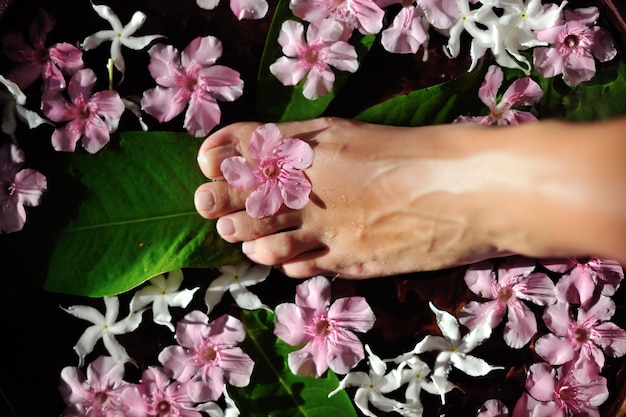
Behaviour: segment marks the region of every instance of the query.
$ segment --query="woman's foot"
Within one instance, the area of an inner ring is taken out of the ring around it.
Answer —
[[[439,137],[437,127],[415,129],[366,124],[342,119],[324,118],[308,121],[279,124],[283,137],[296,137],[306,141],[315,149],[314,163],[305,172],[313,185],[309,203],[302,210],[292,210],[284,207],[274,216],[261,219],[251,218],[244,209],[245,200],[249,192],[231,187],[224,181],[208,182],[197,189],[195,200],[197,209],[203,217],[217,219],[217,230],[226,241],[234,243],[241,242],[244,253],[253,261],[260,264],[280,266],[286,275],[301,278],[321,274],[352,278],[364,278],[393,275],[415,271],[440,269],[467,263],[500,254],[488,241],[488,233],[479,227],[482,208],[475,198],[463,195],[471,185],[458,185],[467,177],[463,169],[466,147],[453,145],[458,140]],[[258,123],[238,123],[225,128],[206,138],[199,154],[200,166],[206,177],[217,180],[222,178],[220,167],[222,161],[230,156],[246,155],[248,140]],[[474,128],[465,126],[447,131],[452,133]]]

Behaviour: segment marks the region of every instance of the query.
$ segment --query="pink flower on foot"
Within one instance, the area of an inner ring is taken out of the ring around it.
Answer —
[[[197,136],[205,136],[219,123],[222,114],[216,100],[233,101],[243,94],[243,83],[238,72],[227,67],[214,64],[222,54],[222,43],[216,38],[211,36],[194,38],[181,54],[173,46],[159,44],[152,47],[149,52],[151,56],[149,71],[157,83],[157,87],[144,92],[141,102],[143,110],[161,122],[167,122],[183,112],[187,106],[183,127],[191,134]]]
[[[547,29],[536,32],[537,39],[548,43],[550,47],[540,47],[533,49],[534,67],[545,77],[552,77],[562,73],[566,85],[575,86],[582,82],[590,80],[596,73],[596,66],[594,58],[601,62],[609,61],[616,56],[617,51],[608,31],[595,25],[600,13],[596,7],[577,9],[564,11],[564,23]]]
[[[543,93],[539,85],[529,77],[520,78],[514,81],[507,89],[502,96],[498,103],[497,97],[498,91],[502,84],[503,80],[503,71],[497,66],[493,65],[489,67],[478,93],[480,100],[489,108],[490,112],[488,115],[475,117],[463,116],[458,117],[454,122],[473,122],[485,125],[518,125],[518,124],[537,120],[533,114],[527,111],[513,109],[514,106],[531,106],[537,103],[541,100]]]
[[[47,36],[54,26],[55,22],[45,11],[40,10],[29,28],[30,44],[26,41],[20,32],[10,32],[2,39],[2,51],[10,59],[19,64],[7,74],[7,78],[15,82],[21,89],[25,89],[34,83],[41,76],[45,81],[44,91],[65,89],[65,82],[63,73],[70,75],[79,69],[83,67],[82,51],[69,43],[57,43],[48,48],[44,45]]]
[[[110,130],[107,122],[116,124],[125,109],[124,104],[116,91],[108,90],[97,92],[92,95],[92,91],[97,81],[94,72],[90,69],[81,69],[72,76],[69,82],[68,89],[69,101],[58,92],[52,92],[44,95],[42,99],[42,108],[45,115],[54,122],[67,122],[63,127],[55,129],[52,135],[52,145],[57,151],[74,152],[76,147],[76,143],[81,140],[84,148],[91,153],[96,153],[110,141]]]
[[[191,311],[177,324],[176,337],[179,346],[167,346],[159,355],[158,359],[170,373],[172,377],[182,383],[186,383],[191,399],[195,402],[215,401],[222,395],[225,383],[240,387],[248,385],[254,364],[251,358],[240,348],[235,346],[245,339],[246,333],[242,323],[232,316],[224,315],[211,322],[206,314],[199,311]]]
[[[0,147],[0,232],[16,232],[22,229],[26,220],[26,215],[25,206],[38,206],[43,192],[47,186],[46,177],[40,173],[32,169],[21,169],[23,158],[22,151],[18,149],[15,145],[6,144]]]
[[[229,185],[247,190],[254,190],[246,200],[246,209],[250,216],[256,218],[261,218],[274,215],[280,208],[283,203],[291,209],[301,209],[307,204],[311,190],[311,183],[302,171],[310,166],[313,161],[313,150],[307,143],[297,138],[283,138],[281,132],[275,124],[266,124],[258,127],[253,133],[249,142],[248,151],[251,162],[241,156],[230,157],[224,160],[221,165],[222,172]]]
[[[360,361],[364,358],[363,344],[353,332],[368,332],[376,321],[374,314],[364,297],[347,297],[336,300],[331,306],[330,281],[324,277],[318,275],[297,286],[295,303],[282,303],[275,308],[275,335],[287,343],[294,346],[305,344],[302,348],[290,353],[288,357],[288,364],[293,373],[299,375],[321,376],[328,368],[339,374],[346,374]]]

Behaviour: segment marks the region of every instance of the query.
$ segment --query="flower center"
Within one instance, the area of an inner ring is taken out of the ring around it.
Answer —
[[[269,164],[263,168],[263,174],[268,178],[273,178],[277,177],[280,171],[278,167],[274,164]]]
[[[185,83],[186,88],[190,91],[195,91],[198,84],[198,80],[196,78],[192,77],[187,77]]]
[[[567,36],[566,36],[563,42],[566,47],[573,48],[579,45],[579,40],[578,36],[571,34]]]
[[[217,356],[217,351],[211,347],[208,347],[203,350],[200,356],[201,356],[202,360],[206,362],[206,363],[210,363],[216,360]]]
[[[159,402],[156,407],[156,410],[159,415],[169,413],[171,406],[169,402],[165,400],[163,400]]]
[[[15,194],[16,190],[16,184],[13,182],[2,182],[4,183],[0,183],[1,185],[0,190],[2,191],[1,195],[11,196]]]
[[[91,113],[91,111],[88,105],[89,104],[84,104],[79,108],[78,113],[78,118],[83,119],[88,119]]]
[[[589,333],[587,329],[581,328],[577,328],[574,333],[574,337],[577,342],[582,344],[588,342],[589,340]]]
[[[96,392],[93,398],[93,404],[95,408],[99,408],[107,401],[108,397],[107,393],[103,392]]]
[[[503,301],[508,301],[511,297],[513,294],[513,292],[511,288],[507,287],[504,287],[500,289],[498,293],[498,298]]]

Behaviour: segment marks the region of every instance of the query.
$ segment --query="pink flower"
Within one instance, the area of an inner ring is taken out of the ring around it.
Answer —
[[[162,122],[167,122],[183,112],[188,105],[184,121],[184,128],[190,133],[196,136],[205,136],[219,123],[222,114],[216,100],[233,101],[243,94],[243,83],[238,72],[227,67],[214,64],[222,53],[222,44],[218,39],[212,36],[194,38],[181,54],[172,46],[159,44],[152,47],[149,52],[151,56],[149,71],[157,83],[157,87],[144,92],[141,102],[143,110]]]
[[[330,281],[324,277],[319,276],[310,279],[297,286],[295,303],[282,303],[275,308],[275,335],[287,343],[294,346],[305,344],[302,348],[290,353],[288,357],[288,364],[294,374],[301,375],[321,376],[328,368],[339,374],[346,374],[360,361],[365,357],[362,343],[352,331],[365,332],[371,329],[375,321],[375,316],[364,297],[347,297],[336,300],[331,306]]]
[[[497,99],[497,93],[503,82],[503,71],[497,66],[493,65],[489,67],[478,93],[480,100],[489,108],[490,112],[488,115],[475,117],[463,116],[458,117],[454,122],[473,122],[485,125],[518,125],[518,124],[538,120],[531,112],[512,109],[515,106],[531,106],[537,103],[541,100],[543,93],[539,85],[529,77],[525,77],[517,79],[509,86],[502,96],[499,103]]]
[[[556,296],[559,301],[582,305],[584,306],[592,302],[598,295],[612,296],[615,292],[624,278],[624,272],[621,265],[615,261],[596,258],[592,258],[581,260],[571,258],[565,259],[545,260],[541,262],[543,266],[552,271],[565,274],[557,281],[556,290]]]
[[[383,46],[387,51],[395,53],[412,54],[416,54],[420,46],[428,41],[428,29],[429,25],[422,9],[412,4],[404,6],[395,17],[391,25],[386,29],[382,33],[381,41]],[[427,58],[427,51],[423,57]]]
[[[87,366],[87,378],[78,367],[65,367],[61,372],[61,382],[59,388],[62,397],[67,406],[64,415],[98,417],[119,417],[124,415],[128,408],[122,399],[126,390],[135,388],[123,379],[124,373],[124,365],[107,356],[100,356]]]
[[[325,19],[327,19],[339,22],[350,30],[357,29],[364,34],[377,34],[382,28],[384,12],[377,4],[374,0],[346,0],[342,1],[332,0],[291,0],[290,7],[294,15],[310,23],[317,23]]]
[[[266,0],[230,0],[230,7],[233,13],[239,20],[248,19],[260,19],[266,16],[269,6]],[[212,10],[219,4],[219,0],[196,0],[197,5],[203,9]]]
[[[595,25],[600,13],[596,7],[588,7],[572,10],[564,10],[564,21],[560,24],[536,33],[537,39],[548,43],[550,47],[540,47],[533,49],[534,67],[545,77],[552,77],[562,73],[566,85],[575,86],[582,82],[590,80],[596,73],[596,66],[594,58],[601,62],[609,61],[616,56],[617,51],[608,31]]]
[[[514,258],[501,265],[496,273],[488,262],[483,262],[472,265],[466,272],[465,281],[468,286],[474,293],[491,301],[483,302],[471,301],[461,309],[459,321],[471,329],[475,327],[485,320],[489,320],[491,328],[496,327],[502,320],[506,311],[508,320],[504,329],[504,339],[507,345],[513,348],[520,348],[528,343],[537,330],[536,318],[533,313],[522,300],[527,300],[539,305],[547,305],[555,302],[554,285],[548,276],[542,273],[533,272],[535,265],[522,258]]]
[[[10,144],[6,144],[0,147],[0,232],[16,232],[22,229],[26,220],[26,215],[25,206],[38,206],[42,193],[47,187],[46,177],[37,171],[30,169],[21,169],[23,161],[23,153],[14,145]]]
[[[141,381],[137,390],[127,393],[124,397],[126,403],[129,407],[127,417],[158,417],[162,416],[191,417],[202,417],[201,413],[195,409],[195,405],[188,393],[187,385],[170,379],[165,370],[159,367],[151,367],[143,370]]]
[[[341,40],[343,27],[338,23],[331,20],[325,20],[316,25],[312,24],[308,27],[305,41],[303,24],[292,20],[287,20],[282,25],[278,40],[285,55],[276,60],[270,67],[270,71],[284,86],[297,85],[302,79],[307,78],[303,87],[303,95],[310,100],[314,100],[329,93],[333,87],[335,75],[330,66],[342,71],[355,72],[358,68],[357,54],[355,48],[347,42]]]
[[[302,171],[313,163],[313,149],[305,142],[296,138],[283,138],[276,124],[266,124],[258,127],[253,133],[249,143],[248,152],[251,162],[240,156],[231,157],[224,160],[221,165],[221,169],[228,184],[234,187],[241,187],[246,190],[255,190],[246,198],[246,209],[251,217],[260,218],[274,215],[279,209],[283,203],[291,209],[301,209],[307,204],[311,189],[311,183]]]
[[[560,302],[548,307],[543,316],[544,321],[553,334],[549,333],[538,339],[535,344],[535,352],[551,365],[558,365],[575,359],[596,363],[599,369],[603,368],[605,360],[603,351],[614,357],[619,357],[626,354],[626,332],[615,324],[609,321],[615,312],[615,304],[609,297],[600,297],[596,303],[586,308],[579,308],[575,319],[571,313],[569,304]],[[580,354],[580,358],[576,358],[576,354]]]
[[[56,43],[49,48],[45,46],[46,37],[55,25],[55,21],[44,10],[39,10],[36,18],[29,27],[30,45],[19,32],[10,32],[2,39],[2,51],[10,59],[19,64],[7,74],[7,78],[15,82],[22,89],[29,87],[41,76],[45,82],[44,91],[65,89],[65,82],[62,71],[69,75],[83,67],[82,51],[69,43]]]
[[[215,401],[220,397],[223,391],[225,382],[238,387],[242,387],[248,385],[254,364],[251,358],[240,348],[235,345],[244,340],[246,335],[245,329],[239,320],[231,316],[223,315],[211,322],[206,314],[196,310],[189,313],[177,323],[176,336],[179,346],[168,346],[160,353],[158,358],[168,372],[181,383],[187,383],[188,390],[191,400],[195,402]]]
[[[124,110],[124,104],[116,91],[108,90],[97,92],[91,95],[96,82],[96,77],[91,69],[81,69],[72,76],[69,82],[68,89],[69,101],[59,93],[52,92],[43,96],[42,101],[42,109],[45,115],[54,122],[67,122],[63,127],[55,129],[52,135],[52,145],[57,151],[74,152],[77,143],[81,139],[84,148],[91,153],[96,153],[106,145],[110,139],[109,127],[105,121],[113,123],[120,118]]]
[[[568,364],[556,369],[545,363],[535,363],[529,367],[526,383],[528,394],[524,394],[518,401],[513,412],[513,417],[536,417],[540,416],[561,417],[599,417],[598,406],[605,402],[608,397],[607,380],[603,377],[598,375],[594,369],[582,368],[578,369]]]

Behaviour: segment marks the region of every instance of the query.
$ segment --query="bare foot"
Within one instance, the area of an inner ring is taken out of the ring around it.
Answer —
[[[464,158],[463,151],[450,147],[446,138],[438,137],[436,128],[413,129],[367,124],[342,119],[324,118],[310,121],[279,124],[283,137],[297,137],[310,143],[315,153],[314,162],[306,172],[313,189],[309,203],[303,209],[294,211],[283,207],[274,217],[253,220],[243,209],[248,192],[228,186],[225,181],[208,182],[197,189],[195,200],[198,211],[206,218],[219,218],[216,229],[227,242],[243,242],[242,249],[251,260],[260,264],[281,266],[285,275],[304,278],[318,274],[337,275],[346,278],[365,278],[452,267],[499,254],[477,222],[480,209],[471,199],[463,198],[448,188],[465,174],[459,169],[442,176],[442,171],[453,165],[454,157]],[[245,158],[249,138],[258,123],[238,123],[225,128],[206,138],[199,154],[200,166],[205,175],[213,180],[222,178],[220,164],[226,157],[242,154]]]

